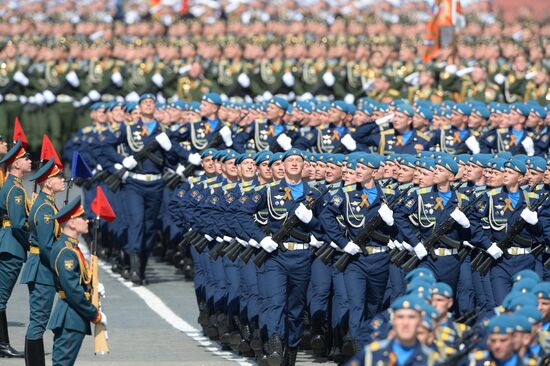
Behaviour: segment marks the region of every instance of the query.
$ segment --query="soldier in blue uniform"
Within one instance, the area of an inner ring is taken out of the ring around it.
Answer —
[[[30,202],[23,187],[22,179],[25,174],[31,171],[31,160],[19,140],[0,161],[8,170],[8,174],[0,192],[0,209],[3,219],[2,229],[0,231],[0,357],[23,357],[23,353],[17,351],[10,346],[6,310],[7,303],[9,299],[24,262],[27,258],[28,238],[27,220],[30,207]]]
[[[479,152],[479,147],[467,140],[471,137],[471,133],[468,127],[468,119],[471,113],[471,109],[466,103],[458,103],[453,105],[452,109],[451,126],[447,129],[442,128],[434,131],[431,140],[432,145],[438,150],[452,154],[457,154],[466,153],[470,151],[475,154]]]
[[[106,326],[107,320],[105,315],[91,303],[90,287],[91,279],[88,265],[84,256],[78,247],[78,235],[88,234],[88,221],[85,217],[85,212],[80,202],[80,198],[76,198],[64,207],[53,217],[62,228],[62,233],[54,243],[49,254],[50,267],[54,272],[59,299],[52,313],[47,327],[54,332],[54,342],[52,354],[52,365],[57,366],[74,365],[84,337],[91,334],[90,322],[96,324],[100,322]]]
[[[124,167],[127,171],[122,189],[124,193],[126,210],[128,221],[132,223],[132,230],[128,230],[127,246],[124,250],[130,254],[131,275],[130,279],[136,284],[140,285],[146,282],[145,272],[147,261],[153,247],[158,214],[164,185],[162,177],[162,166],[158,166],[155,162],[148,157],[139,163],[133,156],[155,140],[159,143],[160,148],[150,153],[164,162],[174,159],[174,154],[169,154],[172,144],[163,127],[154,119],[155,105],[155,97],[151,94],[145,94],[140,97],[139,105],[141,113],[141,119],[121,130],[120,136],[110,135],[100,142],[106,147],[101,149],[101,153],[106,155],[109,161],[116,161],[114,168],[119,170]],[[123,143],[130,155],[123,158],[114,149]]]
[[[423,319],[422,311],[423,307],[419,298],[414,295],[409,295],[398,298],[391,306],[392,316],[392,329],[395,335],[393,339],[387,339],[380,341],[376,341],[367,345],[356,355],[346,363],[347,366],[372,365],[425,366],[435,365],[439,355],[432,349],[424,345],[417,339],[418,331]]]
[[[268,353],[267,360],[270,365],[279,365],[283,360],[283,343],[285,347],[284,357],[287,365],[294,365],[303,330],[303,315],[306,305],[306,293],[310,276],[311,258],[309,250],[310,233],[318,231],[319,223],[316,217],[321,206],[309,210],[303,203],[306,198],[315,199],[319,193],[302,180],[302,171],[305,159],[300,151],[293,148],[286,152],[283,157],[285,176],[279,183],[268,186],[247,200],[251,212],[267,211],[269,235],[253,222],[252,217],[248,216],[246,221],[241,223],[244,229],[263,249],[271,254],[259,271],[262,283],[262,291],[268,338]],[[300,221],[294,232],[282,243],[286,250],[281,250],[271,236],[279,231],[287,217],[294,212]]]
[[[349,319],[350,331],[353,341],[348,345],[344,345],[344,354],[350,356],[357,352],[360,346],[365,344],[367,338],[365,322],[382,310],[382,301],[388,280],[389,250],[387,237],[391,234],[395,235],[393,213],[384,202],[385,194],[375,179],[380,167],[380,160],[378,156],[365,153],[361,153],[360,157],[351,163],[356,172],[357,184],[343,187],[340,192],[334,195],[329,203],[322,212],[320,218],[323,228],[330,240],[334,242],[346,253],[354,257],[347,267],[344,274],[349,301]],[[371,220],[378,214],[382,217],[383,222],[377,233],[366,246],[367,252],[362,252],[360,247],[353,240]],[[337,219],[340,215],[344,218],[342,223],[346,228],[349,235],[345,234],[340,227]]]
[[[54,275],[50,267],[49,256],[53,243],[60,234],[60,229],[53,217],[58,213],[55,204],[55,194],[63,192],[65,188],[63,173],[56,165],[53,157],[29,179],[40,185],[41,189],[32,206],[29,213],[30,239],[30,248],[27,262],[22,272],[21,283],[28,285],[30,310],[30,317],[25,340],[25,357],[27,365],[44,365],[44,352],[43,337],[51,312],[55,296],[55,290]]]

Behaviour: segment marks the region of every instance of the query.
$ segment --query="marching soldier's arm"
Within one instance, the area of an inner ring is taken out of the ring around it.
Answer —
[[[337,192],[321,212],[319,218],[322,228],[326,234],[326,236],[340,247],[343,248],[347,245],[349,241],[343,233],[339,223],[338,222],[337,217],[341,215],[345,209],[345,200],[341,192]]]
[[[44,258],[49,258],[52,247],[56,239],[55,236],[55,219],[52,218],[55,214],[54,209],[49,204],[44,204],[40,209],[36,211],[34,217],[29,220],[33,220],[36,231],[38,244],[40,242],[40,255]]]
[[[477,139],[480,145],[480,153],[492,153],[493,151],[497,151],[498,146],[497,145],[497,139],[495,130],[494,129],[485,133],[484,135]]]
[[[415,214],[417,210],[418,204],[418,193],[412,193],[405,199],[404,203],[399,206],[399,214],[394,216],[395,223],[394,226],[398,228],[398,237],[402,240],[400,241],[405,241],[411,245],[414,246],[420,241],[418,229],[410,220],[410,216]]]
[[[550,202],[547,200],[542,206],[540,210],[538,211],[539,213],[539,221],[543,229],[543,233],[542,238],[540,238],[542,242],[546,243],[550,243]]]
[[[65,301],[83,317],[91,322],[96,323],[101,319],[101,312],[96,308],[85,294],[81,282],[81,271],[79,264],[78,255],[72,250],[68,248],[63,248],[57,255],[53,263],[54,269],[58,276],[60,285],[65,294]]]
[[[6,208],[8,213],[9,220],[11,221],[11,227],[14,228],[20,229],[24,228],[27,220],[27,215],[25,206],[26,204],[26,196],[24,190],[18,186],[14,186],[10,191],[6,200],[7,202]]]
[[[469,213],[468,215],[471,225],[470,229],[472,235],[469,241],[471,244],[479,248],[486,250],[492,245],[492,236],[487,219],[489,214],[488,208],[489,198],[487,194],[483,193],[484,196]]]
[[[250,198],[243,202],[242,201],[242,196],[241,199],[240,216],[242,219],[240,223],[245,232],[253,239],[259,242],[266,236],[260,226],[254,221],[253,216],[256,213],[263,210],[267,210],[267,205],[266,188],[258,192],[253,193]]]

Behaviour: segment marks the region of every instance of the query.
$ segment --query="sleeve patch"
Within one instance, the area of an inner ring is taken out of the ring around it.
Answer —
[[[23,197],[22,195],[18,195],[14,197],[15,202],[17,205],[21,205],[23,201]]]
[[[50,224],[52,219],[52,215],[50,214],[44,214],[43,219],[45,224]]]
[[[335,195],[335,197],[334,195],[331,201],[332,201],[332,202],[335,206],[339,206],[341,204],[342,200],[342,199],[339,195]]]
[[[72,271],[74,268],[74,260],[70,259],[71,260],[65,260],[64,263],[64,268],[68,271]]]
[[[255,194],[252,199],[255,203],[259,201],[261,197],[260,194]]]

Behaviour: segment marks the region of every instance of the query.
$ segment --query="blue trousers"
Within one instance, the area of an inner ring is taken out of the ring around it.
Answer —
[[[240,260],[238,260],[241,276],[241,287],[242,291],[240,307],[241,307],[241,320],[246,321],[246,320],[250,321],[259,315],[259,302],[258,283],[256,266],[254,264],[251,260],[246,264]]]
[[[205,274],[205,281],[204,288],[205,298],[211,309],[214,310],[215,304],[216,282],[211,263],[208,253],[208,246],[202,253],[198,253],[199,261],[202,268]]]
[[[194,276],[193,278],[195,291],[203,291],[206,284],[206,275],[205,270],[200,259],[200,255],[193,245],[190,245],[190,252],[191,256],[194,266]]]
[[[128,242],[126,248],[128,253],[138,253],[144,256],[149,256],[151,252],[155,239],[157,220],[161,202],[163,190],[163,180],[148,183],[129,179],[123,188],[126,201],[126,213],[128,217],[129,226],[128,231]]]
[[[474,310],[475,306],[475,296],[473,282],[473,275],[472,273],[470,256],[467,256],[460,266],[459,273],[458,285],[457,286],[458,288],[456,296],[460,313],[465,313]]]
[[[227,298],[227,282],[223,262],[221,256],[215,260],[213,260],[209,257],[210,264],[210,268],[212,272],[214,283],[214,291],[213,295],[214,307],[216,311],[222,312],[226,312]]]
[[[54,300],[56,293],[55,286],[44,285],[38,283],[32,282],[28,284],[29,295],[30,313],[29,324],[27,329],[26,338],[30,340],[36,340],[42,338],[49,320],[53,305]]]
[[[543,272],[542,270],[543,275],[542,277],[544,281],[550,281],[550,270],[544,267],[544,263],[550,258],[550,254],[546,253],[543,253],[542,258]]]
[[[331,296],[332,274],[331,266],[327,265],[317,258],[314,258],[311,267],[310,292],[310,301],[309,305],[311,317],[313,319],[321,319],[328,322],[328,309]]]
[[[419,267],[429,268],[434,273],[435,277],[438,282],[444,282],[448,284],[453,289],[453,293],[457,294],[457,290],[460,268],[461,263],[457,255],[453,255],[437,257],[437,260],[433,260],[429,255],[423,259]]]
[[[266,281],[259,286],[264,288],[267,328],[269,337],[276,333],[281,336],[287,346],[297,347],[301,340],[304,326],[303,317],[306,306],[306,294],[311,272],[311,256],[309,250],[278,251],[270,256],[263,265],[264,269],[262,277]]]
[[[85,335],[84,333],[62,328],[54,329],[54,341],[52,355],[52,366],[70,366],[74,365],[83,341]]]
[[[339,326],[348,324],[349,307],[348,296],[345,280],[344,273],[337,270],[331,265],[330,265],[333,288],[331,319],[331,325],[333,329]],[[339,253],[333,257],[332,262],[334,264],[340,256]]]
[[[23,266],[24,260],[14,256],[8,253],[0,253],[0,311],[6,310],[7,303],[10,297],[20,272]]]
[[[349,324],[351,336],[357,340],[360,345],[365,345],[367,338],[367,322],[382,310],[382,303],[388,279],[389,253],[385,252],[366,256],[360,254],[355,256],[345,270],[344,275],[349,301]]]
[[[502,257],[496,263],[491,270],[491,281],[496,305],[501,305],[504,298],[511,290],[513,283],[512,277],[521,270],[527,269],[534,270],[535,264],[535,258],[530,254],[519,255],[513,256],[509,259]]]
[[[226,257],[221,257],[220,259],[222,263],[224,269],[226,285],[225,286],[226,290],[227,302],[227,314],[232,317],[240,315],[240,307],[239,298],[241,288],[240,279],[240,271],[239,266],[237,261],[232,262]]]
[[[405,274],[404,270],[400,267],[394,264],[390,263],[389,266],[389,280],[391,289],[390,294],[389,301],[390,305],[396,299],[404,294],[406,290],[406,285]]]

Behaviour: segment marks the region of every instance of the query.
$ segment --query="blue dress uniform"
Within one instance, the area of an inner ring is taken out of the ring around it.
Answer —
[[[366,329],[366,322],[382,310],[383,299],[388,280],[389,255],[387,246],[390,235],[395,235],[396,229],[383,222],[377,231],[377,235],[371,239],[367,246],[368,255],[360,254],[355,256],[345,270],[344,275],[349,301],[349,323],[351,336],[361,345],[365,344],[367,338]],[[343,249],[361,233],[365,227],[378,213],[383,201],[385,194],[377,183],[372,189],[363,188],[360,184],[354,184],[342,188],[331,200],[321,213],[320,219],[323,228],[330,239]],[[378,169],[380,162],[377,156],[365,154],[354,162]],[[342,231],[338,222],[339,215],[343,217],[342,223],[346,228],[347,233]]]
[[[472,240],[473,244],[487,251],[492,245],[505,237],[508,229],[522,216],[522,212],[540,199],[537,193],[524,191],[520,189],[516,192],[509,192],[504,186],[488,190],[487,195],[476,207],[475,214],[482,223],[483,230],[472,230],[473,235]],[[510,260],[502,257],[495,262],[495,266],[491,270],[491,280],[495,303],[499,306],[512,287],[512,277],[521,270],[527,269],[534,270],[535,266],[535,259],[530,253],[531,247],[543,233],[540,221],[533,225],[527,223],[514,240],[513,246],[507,251],[511,256]],[[520,159],[513,159],[507,162],[503,162],[498,158],[491,162],[493,169],[503,170],[508,168],[525,173],[525,165]]]
[[[318,231],[319,223],[315,216],[320,208],[320,204],[312,209],[314,215],[308,225],[301,222],[295,227],[296,231],[283,242],[287,250],[283,251],[276,249],[268,258],[264,264],[259,270],[259,286],[263,291],[267,330],[269,339],[270,355],[275,358],[282,357],[282,347],[280,343],[282,337],[284,343],[294,355],[302,337],[303,327],[303,316],[306,306],[306,294],[310,276],[311,258],[309,250],[309,233]],[[284,179],[277,184],[269,185],[264,189],[254,194],[245,204],[252,208],[249,212],[268,211],[268,225],[269,232],[275,234],[280,230],[285,221],[308,196],[315,200],[320,193],[303,181],[295,185],[290,184]],[[250,215],[242,225],[258,243],[262,243],[266,235],[259,225],[254,223]],[[284,159],[294,155],[301,155],[300,151],[294,148],[285,153]]]
[[[54,197],[40,191],[29,212],[30,240],[31,245],[28,258],[21,277],[21,284],[28,284],[30,311],[30,317],[26,337],[26,349],[27,359],[44,360],[43,337],[51,312],[55,296],[55,290],[54,275],[50,267],[49,258],[49,253],[55,240],[60,233],[59,226],[53,218],[57,212]],[[51,177],[63,175],[52,158],[30,179],[39,183]]]
[[[54,342],[52,354],[52,365],[57,366],[74,365],[84,337],[91,334],[90,322],[95,324],[101,321],[102,316],[100,311],[91,302],[90,287],[91,279],[89,270],[85,259],[78,247],[78,240],[62,233],[53,245],[50,254],[50,266],[55,273],[59,299],[55,306],[47,327],[54,332]],[[84,210],[80,203],[80,198],[77,198],[61,209],[55,218],[61,223],[84,215]]]
[[[23,187],[21,179],[9,173],[0,191],[0,213],[3,219],[2,228],[0,232],[0,356],[9,357],[23,357],[23,353],[15,351],[9,344],[8,326],[6,315],[6,307],[22,267],[27,257],[28,243],[25,237],[28,236],[26,225],[30,204]],[[17,142],[0,161],[8,167],[17,159],[29,157],[19,141]],[[17,231],[19,235],[15,236],[13,231]]]
[[[433,131],[433,135],[431,138],[431,142],[435,149],[441,151],[456,155],[457,154],[468,153],[470,150],[466,144],[466,140],[472,135],[470,130],[466,128],[462,130],[450,125],[450,127],[446,129],[443,128]],[[457,103],[452,106],[452,110],[464,116],[469,116],[471,113],[471,109],[466,103]]]

